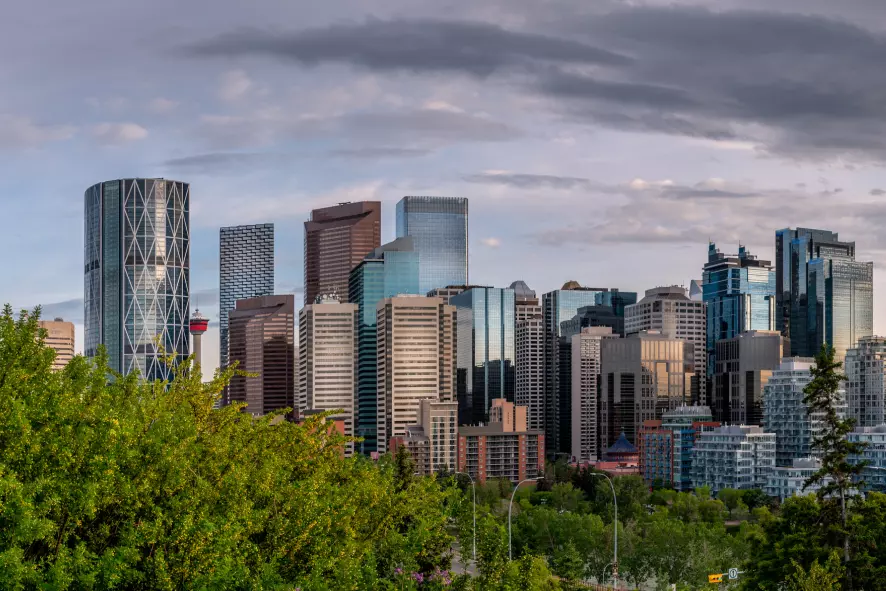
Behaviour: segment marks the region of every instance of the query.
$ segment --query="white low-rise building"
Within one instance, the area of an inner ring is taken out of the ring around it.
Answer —
[[[864,470],[861,476],[865,483],[864,490],[873,490],[886,493],[886,424],[873,427],[862,427],[858,428],[847,436],[848,441],[868,444],[862,455],[850,457],[851,462],[867,461],[868,465]]]
[[[791,467],[775,467],[770,474],[765,490],[766,494],[772,497],[776,497],[783,501],[788,498],[796,495],[801,496],[815,492],[821,488],[822,482],[805,488],[806,481],[822,467],[820,460],[813,458],[794,459]]]
[[[775,434],[766,432],[759,426],[742,426],[722,426],[699,435],[693,449],[693,487],[709,486],[713,495],[724,488],[743,489],[764,489],[775,464],[775,452],[776,438]]]

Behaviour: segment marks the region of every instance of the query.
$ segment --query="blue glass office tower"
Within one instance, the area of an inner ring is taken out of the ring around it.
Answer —
[[[716,375],[716,341],[737,337],[741,333],[752,330],[776,330],[776,274],[769,261],[760,260],[750,254],[744,246],[740,246],[737,257],[721,253],[714,243],[709,243],[708,260],[703,269],[703,298],[706,310],[706,328],[707,376]]]
[[[457,392],[460,424],[476,424],[488,421],[488,413],[492,399],[501,398],[513,402],[515,395],[515,361],[516,351],[515,328],[515,290],[508,288],[475,287],[450,298],[450,304],[457,308]]]
[[[229,324],[229,313],[234,311],[238,300],[274,295],[275,285],[275,271],[274,226],[271,222],[265,224],[224,227],[220,229],[220,248],[219,262],[220,266],[219,287],[220,368],[228,365]]]
[[[562,338],[572,324],[580,309],[592,306],[609,306],[619,317],[624,318],[624,307],[637,303],[637,294],[633,292],[622,292],[616,289],[583,287],[575,281],[568,281],[562,288],[543,295],[542,304],[544,323],[545,379],[545,436],[546,450],[549,454],[568,453],[571,449],[571,345],[568,339]]]
[[[411,237],[404,237],[377,248],[350,272],[348,302],[358,304],[357,337],[357,370],[355,435],[365,440],[359,444],[361,453],[368,454],[377,450],[377,357],[376,306],[380,300],[401,295],[419,295],[419,257]]]
[[[189,246],[189,184],[171,180],[136,178],[109,181],[94,185],[85,191],[85,280],[84,285],[85,355],[94,358],[100,345],[105,345],[111,369],[125,375],[137,371],[148,380],[172,378],[172,369],[164,361],[164,356],[173,355],[176,363],[183,361],[190,353],[189,324]]]
[[[427,293],[434,289],[454,285],[468,285],[468,200],[463,198],[415,196],[406,196],[396,206],[396,234],[398,238],[409,236],[413,237],[415,248],[420,258],[420,274],[419,283],[420,293]]]
[[[842,359],[847,349],[853,346],[860,338],[873,334],[872,263],[855,262],[855,242],[841,242],[836,232],[804,228],[786,229],[776,231],[776,293],[778,309],[777,327],[790,342],[792,356],[813,357],[824,342],[834,346],[837,358]]]

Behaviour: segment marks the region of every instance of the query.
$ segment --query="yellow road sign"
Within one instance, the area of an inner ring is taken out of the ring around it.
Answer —
[[[723,579],[724,575],[721,573],[719,574],[710,574],[708,578],[709,579],[709,583],[714,584],[721,583]]]

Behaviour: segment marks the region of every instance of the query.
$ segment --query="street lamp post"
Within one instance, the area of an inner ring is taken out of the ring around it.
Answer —
[[[476,554],[476,497],[475,482],[473,477],[469,474],[465,472],[454,472],[457,474],[465,475],[470,479],[472,487],[473,505],[473,559],[475,563],[477,559]]]
[[[609,484],[613,495],[614,509],[614,556],[612,565],[613,567],[613,578],[616,585],[618,580],[618,522],[617,499],[613,483],[609,476],[601,472],[591,472],[591,475],[605,478]]]
[[[512,535],[511,526],[512,506],[515,495],[520,486],[524,483],[529,482],[536,482],[545,478],[542,476],[534,478],[525,479],[517,483],[511,496],[508,513],[508,529],[509,551],[509,560],[513,561],[512,552]]]

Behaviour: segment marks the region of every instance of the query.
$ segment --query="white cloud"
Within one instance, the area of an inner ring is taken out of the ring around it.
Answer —
[[[76,127],[68,125],[47,126],[35,124],[29,118],[7,115],[0,115],[0,149],[24,149],[39,147],[47,143],[70,139],[76,132]]]
[[[113,123],[105,122],[95,126],[92,131],[93,135],[100,143],[108,145],[117,145],[145,139],[148,135],[148,130],[140,125],[133,123]]]
[[[445,101],[439,100],[431,100],[424,103],[423,108],[429,110],[445,111],[457,113],[464,113],[464,110],[454,105]]]
[[[253,80],[242,70],[232,70],[225,73],[222,78],[219,90],[219,95],[221,99],[227,102],[234,102],[244,97],[250,90],[253,86]]]
[[[481,239],[481,243],[486,246],[490,248],[498,248],[501,244],[501,240],[497,238],[493,237],[489,237]]]
[[[156,113],[167,113],[172,111],[178,106],[178,102],[162,97],[157,97],[150,102],[148,106],[149,110]]]

